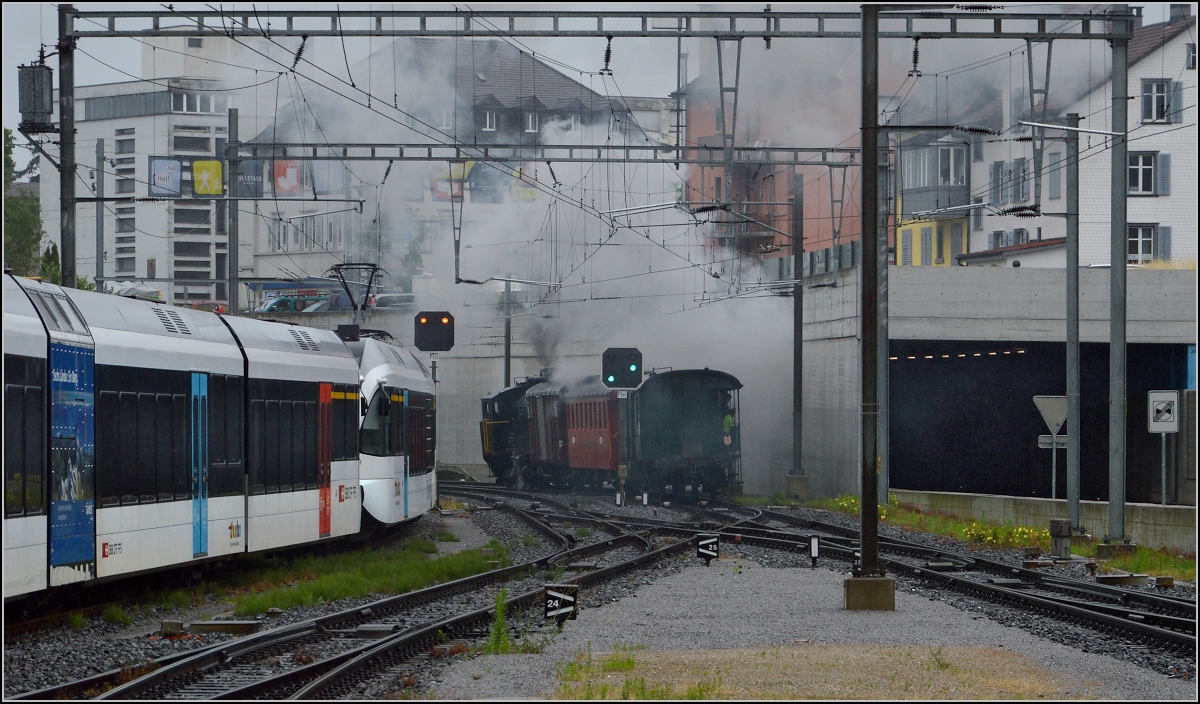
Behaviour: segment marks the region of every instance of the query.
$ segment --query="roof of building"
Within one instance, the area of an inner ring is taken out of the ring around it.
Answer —
[[[1033,241],[1022,244],[1002,247],[957,255],[958,262],[967,262],[1001,258],[1010,254],[1055,247],[1064,246],[1066,242],[1065,238],[1053,238],[1049,239]]]
[[[420,76],[433,84],[453,78],[456,104],[477,108],[546,110],[564,112],[584,112],[605,111],[620,106],[619,101],[607,97],[555,69],[539,58],[502,40],[468,40],[434,37],[397,38],[351,68],[351,76],[367,75],[369,62],[374,62],[374,69],[396,70],[399,75]],[[295,131],[302,111],[280,105],[277,122],[260,131],[252,141],[273,141]],[[322,106],[319,100],[310,99],[305,102],[311,107],[322,127],[326,130],[343,103]],[[382,95],[388,91],[376,89],[375,93]]]

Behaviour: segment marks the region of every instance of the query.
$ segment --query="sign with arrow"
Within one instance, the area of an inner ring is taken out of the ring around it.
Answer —
[[[577,611],[578,585],[572,584],[547,584],[545,588],[544,604],[545,608],[545,620],[554,619],[561,623],[566,620],[576,620]]]
[[[697,556],[704,559],[707,567],[710,564],[711,560],[719,558],[719,535],[713,534],[703,534],[698,536],[697,552]]]

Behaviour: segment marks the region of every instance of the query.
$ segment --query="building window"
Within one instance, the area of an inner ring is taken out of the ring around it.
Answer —
[[[1152,225],[1131,225],[1128,229],[1128,263],[1136,264],[1151,261],[1154,255],[1153,248],[1156,227]]]
[[[579,130],[581,122],[580,119],[580,115],[576,113],[572,113],[567,116],[568,120],[568,131],[575,132]]]
[[[123,194],[134,193],[134,179],[128,178],[120,178],[116,180],[116,192],[119,194]]]
[[[951,147],[944,146],[939,148],[939,186],[961,186],[966,184],[966,147],[955,146]]]
[[[483,122],[482,131],[496,131],[496,112],[491,110],[485,110],[483,113]]]
[[[1128,157],[1128,194],[1133,195],[1156,195],[1155,182],[1155,171],[1156,153],[1130,153]]]
[[[1049,179],[1048,188],[1048,199],[1060,199],[1062,195],[1062,170],[1061,165],[1062,157],[1061,153],[1056,152],[1048,154],[1048,175]]]
[[[116,257],[116,271],[118,274],[125,273],[135,273],[135,257]]]
[[[1018,158],[1013,161],[1011,194],[1012,196],[1012,201],[1017,203],[1027,201],[1030,196],[1030,182],[1028,170],[1028,161],[1024,158]]]
[[[903,189],[927,188],[932,185],[930,177],[930,166],[931,148],[918,148],[902,153],[902,169]]]
[[[134,218],[126,218],[118,217],[116,220],[116,232],[121,233],[135,232],[135,222]]]
[[[901,265],[908,266],[912,266],[912,230],[903,230],[901,237]]]
[[[1197,58],[1196,43],[1189,43],[1186,45],[1185,64],[1186,69],[1192,70],[1196,69]]]
[[[999,161],[992,163],[989,169],[989,185],[988,200],[989,204],[995,205],[1007,202],[1006,196],[1008,189],[1004,187],[1004,175],[1005,173],[1004,162]]]
[[[1169,81],[1164,79],[1142,79],[1142,122],[1166,121],[1169,104]]]
[[[448,129],[453,127],[453,109],[443,109],[440,114],[441,118],[439,127],[443,129]]]
[[[147,278],[151,279],[156,278],[156,259],[152,258],[147,259],[146,266],[146,274]]]
[[[533,112],[525,113],[525,132],[535,133],[538,132],[538,114]]]
[[[202,48],[203,44],[203,39],[199,37],[189,37],[187,42],[188,48]]]
[[[209,152],[211,149],[211,140],[207,137],[177,136],[176,135],[173,144],[175,150]]]
[[[983,220],[982,222],[983,211],[983,207],[977,207],[972,209],[972,230],[979,231],[983,229]],[[972,198],[972,203],[976,205],[982,205],[983,199],[978,197]]]
[[[135,139],[117,139],[115,142],[116,154],[130,154],[135,152]]]

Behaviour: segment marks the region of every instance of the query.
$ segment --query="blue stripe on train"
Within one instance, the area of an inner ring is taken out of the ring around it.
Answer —
[[[209,436],[208,373],[192,372],[190,440],[193,542],[193,557],[207,556],[208,551],[208,522]]]

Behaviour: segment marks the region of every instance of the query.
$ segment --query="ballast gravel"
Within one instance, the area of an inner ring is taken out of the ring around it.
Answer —
[[[602,654],[623,647],[645,648],[638,653],[716,651],[806,643],[837,645],[877,644],[937,648],[972,646],[1005,648],[1066,682],[1064,698],[1196,700],[1195,656],[1144,652],[1094,632],[979,602],[898,577],[895,612],[850,612],[841,608],[848,565],[824,560],[813,570],[806,556],[722,543],[722,557],[707,567],[690,552],[662,561],[581,594],[579,618],[558,631],[533,614],[512,615],[511,626],[543,644],[540,653],[496,656],[461,655],[413,664],[411,683],[379,682],[370,698],[503,699],[553,697],[558,690],[560,669],[583,652]],[[197,640],[171,641],[155,638],[159,618],[190,618],[177,612],[138,617],[129,628],[94,619],[78,630],[65,627],[5,640],[4,697],[133,663],[201,643]],[[501,511],[448,512],[444,515],[434,511],[409,528],[412,536],[431,536],[448,530],[459,537],[459,542],[438,542],[439,553],[481,547],[493,539],[501,541],[515,563],[545,554],[548,544],[513,516]],[[269,620],[270,627],[354,607],[368,600],[347,600],[289,611]],[[881,533],[962,553],[970,549],[953,540],[881,527]],[[654,507],[629,506],[614,511],[609,504],[586,507],[606,513],[652,514]],[[988,550],[985,557],[1020,564],[1018,551]],[[1065,565],[1051,569],[1062,576],[1085,578],[1082,566]],[[812,518],[851,525],[855,519],[817,511]],[[659,507],[659,516],[682,520],[684,511]],[[1194,585],[1181,585],[1177,595],[1194,598]],[[206,610],[209,614],[222,608],[214,603]]]

